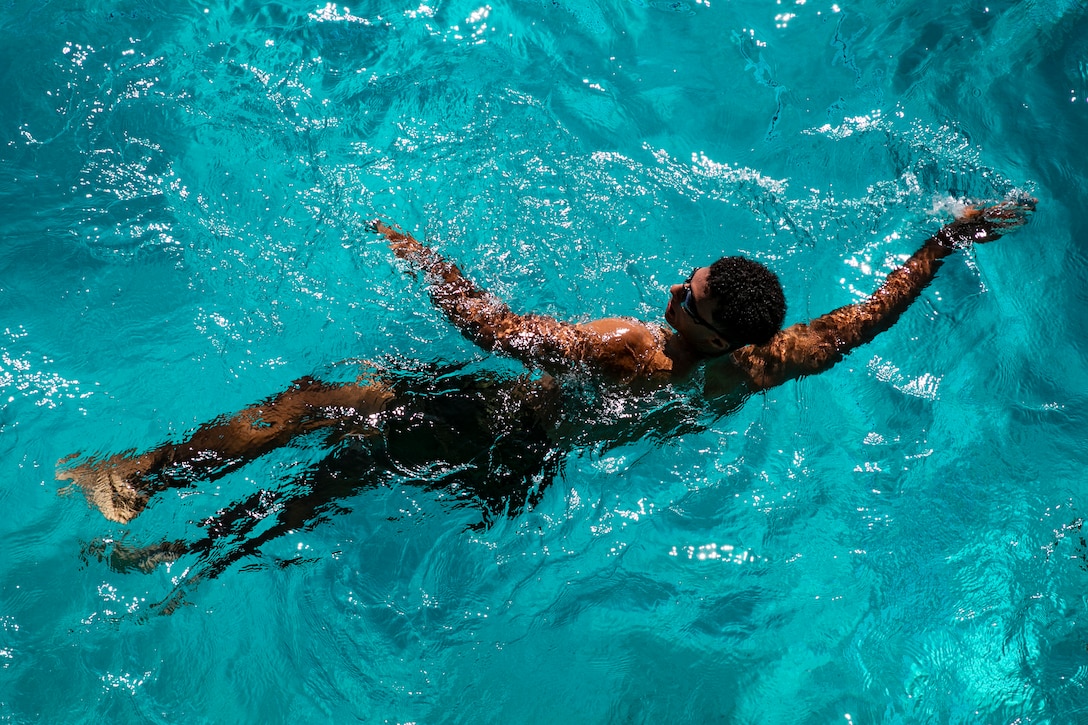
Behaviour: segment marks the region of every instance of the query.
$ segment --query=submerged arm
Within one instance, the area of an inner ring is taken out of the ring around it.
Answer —
[[[766,345],[746,348],[736,353],[735,358],[755,388],[769,388],[796,377],[816,373],[831,367],[853,349],[872,340],[875,336],[892,325],[934,278],[945,257],[974,243],[989,242],[1025,222],[1027,214],[1034,210],[1034,199],[1007,203],[984,209],[970,208],[963,217],[944,227],[911,256],[903,266],[893,271],[878,290],[865,301],[841,307],[809,322],[794,325],[780,332]]]

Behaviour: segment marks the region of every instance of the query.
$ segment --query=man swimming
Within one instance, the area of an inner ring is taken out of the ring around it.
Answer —
[[[934,278],[945,258],[970,244],[989,242],[1025,222],[1036,202],[1023,198],[984,208],[969,207],[930,238],[867,299],[784,329],[785,300],[777,277],[763,265],[741,257],[728,257],[696,270],[671,288],[663,317],[670,327],[626,318],[609,318],[574,324],[543,315],[519,314],[464,276],[457,266],[405,232],[379,220],[371,228],[386,238],[394,254],[425,272],[432,301],[463,334],[484,349],[517,358],[544,375],[510,380],[437,371],[418,376],[376,368],[354,383],[338,384],[302,379],[286,391],[230,417],[204,424],[185,443],[168,443],[140,455],[121,455],[69,465],[62,460],[57,479],[72,479],[108,519],[125,524],[141,512],[154,492],[217,478],[305,433],[324,432],[350,454],[315,469],[305,490],[279,507],[279,521],[245,549],[316,518],[335,500],[397,476],[450,487],[485,504],[492,511],[515,510],[529,503],[554,474],[554,448],[549,441],[560,391],[550,375],[581,368],[633,389],[684,377],[704,360],[719,359],[719,372],[745,394],[825,370],[893,324]],[[209,539],[187,550],[208,550],[217,532],[253,525],[246,502],[208,523]]]

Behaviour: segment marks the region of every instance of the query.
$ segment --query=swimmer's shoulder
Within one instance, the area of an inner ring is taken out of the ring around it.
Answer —
[[[620,339],[632,344],[646,346],[656,344],[654,326],[633,318],[620,317],[598,319],[575,325],[578,329],[598,337],[603,341],[610,341],[616,339]]]
[[[577,329],[585,335],[586,345],[592,348],[587,357],[592,357],[601,367],[625,377],[648,377],[673,374],[675,363],[666,352],[668,333],[658,325],[651,324],[632,318],[615,317],[595,320],[577,325]]]

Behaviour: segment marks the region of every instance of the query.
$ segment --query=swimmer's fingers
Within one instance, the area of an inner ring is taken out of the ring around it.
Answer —
[[[388,238],[398,235],[403,236],[399,229],[379,218],[371,219],[367,224],[367,230],[378,233]]]
[[[982,218],[992,238],[997,238],[1026,224],[1031,213],[1035,211],[1036,200],[1032,198],[1012,200],[983,209]]]
[[[375,219],[369,223],[370,230],[385,236],[393,252],[398,256],[404,258],[412,254],[417,254],[424,250],[424,246],[410,235],[380,219]]]
[[[944,229],[942,242],[947,246],[959,247],[974,243],[984,243],[996,240],[1005,234],[1025,224],[1030,214],[1034,212],[1037,200],[1026,196],[989,206],[972,206],[964,210],[957,220]]]
[[[55,475],[57,480],[66,480],[72,477],[71,473],[73,469],[77,467],[74,462],[80,459],[81,454],[77,452],[63,457],[56,462],[55,467]]]
[[[996,205],[988,207],[982,210],[982,216],[993,225],[1006,229],[1020,226],[1026,222],[1029,215],[1035,211],[1037,200],[1029,197],[1006,201]]]
[[[1037,199],[1026,195],[988,206],[977,204],[967,206],[958,216],[958,221],[982,219],[999,222],[1004,220],[1017,219],[1023,219],[1036,209]]]

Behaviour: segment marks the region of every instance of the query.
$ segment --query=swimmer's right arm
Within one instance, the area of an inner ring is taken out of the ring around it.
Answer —
[[[410,235],[382,221],[374,221],[371,228],[386,237],[394,254],[422,268],[430,285],[430,294],[434,303],[465,336],[485,350],[503,352],[531,364],[538,364],[549,370],[560,370],[580,361],[588,362],[604,370],[625,374],[629,367],[620,338],[603,336],[590,325],[575,325],[544,315],[514,313],[505,303],[464,276],[456,265]]]
[[[546,317],[516,315],[506,304],[464,276],[458,266],[400,229],[379,220],[372,223],[372,229],[386,237],[395,255],[421,268],[430,284],[430,294],[434,303],[465,336],[486,350],[502,349],[524,359],[530,357],[514,341],[520,336],[528,336],[528,320],[535,320],[534,337],[553,342],[567,338],[574,327]]]
[[[517,325],[520,317],[511,312],[508,306],[464,276],[458,266],[400,229],[379,220],[372,223],[372,229],[386,237],[394,254],[422,269],[430,285],[430,293],[434,302],[465,335],[485,349],[493,349],[508,330]]]

